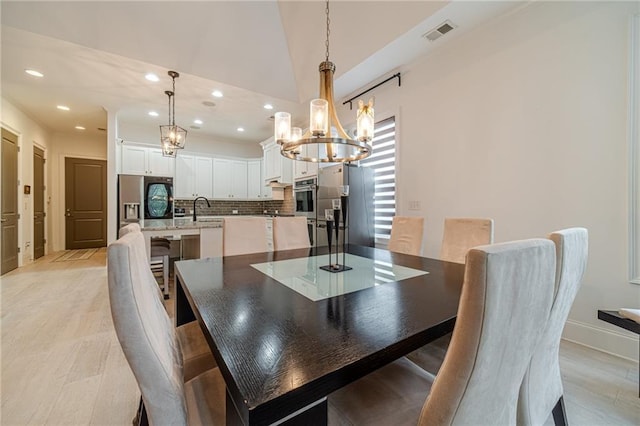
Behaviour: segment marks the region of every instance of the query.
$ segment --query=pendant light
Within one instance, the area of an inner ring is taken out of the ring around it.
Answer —
[[[165,91],[165,93],[169,99],[169,125],[160,125],[161,137],[161,145],[163,148],[163,156],[165,153],[165,146],[168,155],[165,156],[175,156],[175,150],[184,148],[186,140],[187,131],[183,128],[175,124],[175,79],[179,77],[179,73],[175,71],[168,71],[168,75],[172,78],[172,91]]]
[[[326,51],[325,60],[319,64],[320,82],[319,98],[311,100],[310,107],[309,130],[302,136],[299,128],[291,128],[291,115],[286,112],[278,112],[274,115],[275,121],[275,140],[280,144],[282,155],[293,160],[315,162],[350,162],[366,158],[371,154],[372,148],[370,143],[373,138],[374,111],[372,99],[367,105],[360,101],[357,116],[357,135],[355,139],[349,137],[339,122],[334,104],[333,85],[333,78],[335,70],[335,65],[329,61],[329,36],[330,32],[329,1],[327,0],[325,9],[326,19]],[[310,155],[316,150],[304,150],[300,147],[317,145],[317,155]]]

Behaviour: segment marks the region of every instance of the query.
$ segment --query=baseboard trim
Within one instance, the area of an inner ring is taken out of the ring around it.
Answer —
[[[639,358],[639,349],[638,336],[625,332],[611,330],[572,320],[567,320],[563,333],[562,338],[569,341],[633,361],[638,362]]]

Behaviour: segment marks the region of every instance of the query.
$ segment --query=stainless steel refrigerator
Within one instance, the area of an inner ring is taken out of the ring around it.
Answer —
[[[339,164],[327,167],[320,168],[318,174],[318,182],[316,220],[317,231],[316,246],[327,246],[327,232],[325,216],[325,209],[332,209],[332,199],[340,199],[340,186],[349,185],[347,230],[346,241],[348,243],[374,247],[375,242],[374,227],[374,175],[372,169],[353,165]],[[342,245],[343,238],[344,224],[340,216],[339,241]],[[335,229],[332,242],[335,246]]]

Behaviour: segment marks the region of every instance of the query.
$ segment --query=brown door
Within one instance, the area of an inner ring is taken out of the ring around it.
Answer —
[[[18,159],[18,140],[17,136],[3,128],[1,131],[2,141],[2,156],[1,213],[0,225],[1,239],[1,269],[0,274],[4,274],[18,267],[18,221],[19,217],[18,210],[18,175],[17,171]]]
[[[45,215],[44,208],[45,204],[44,199],[45,182],[44,175],[44,168],[45,162],[44,155],[44,151],[34,146],[33,171],[33,184],[32,193],[34,205],[34,260],[44,256],[45,248]]]
[[[73,158],[66,158],[65,165],[65,217],[66,249],[76,249],[100,247],[106,246],[107,216],[107,195],[106,174],[107,163],[103,160],[93,160]]]

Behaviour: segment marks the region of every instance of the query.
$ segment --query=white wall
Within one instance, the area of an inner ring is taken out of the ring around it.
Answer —
[[[262,148],[257,140],[255,143],[241,141],[225,140],[214,140],[199,136],[190,131],[187,136],[186,149],[191,152],[197,152],[211,154],[216,154],[221,156],[247,158],[257,158],[263,156]],[[118,121],[118,137],[128,142],[134,142],[155,145],[159,146],[160,133],[158,127],[151,128],[139,126]]]
[[[106,134],[102,136],[87,136],[81,133],[55,133],[51,144],[50,167],[50,183],[52,197],[50,205],[52,229],[50,234],[54,251],[65,250],[65,218],[64,214],[65,204],[64,192],[65,188],[65,158],[69,157],[107,160],[107,151]],[[111,200],[108,200],[107,212],[110,208]]]
[[[620,307],[640,307],[640,286],[628,283],[628,146],[627,133],[629,30],[631,16],[640,12],[638,3],[532,2],[527,6],[467,34],[451,39],[438,50],[403,69],[402,88],[390,83],[375,92],[377,119],[390,112],[398,114],[398,215],[423,215],[426,219],[425,256],[439,255],[444,217],[453,216],[493,217],[496,241],[545,236],[551,231],[572,226],[585,226],[590,232],[590,253],[587,271],[564,332],[567,338],[630,358],[638,359],[638,337],[597,320],[597,309],[616,309]],[[408,211],[410,200],[421,203],[421,211]]]
[[[21,248],[20,265],[30,262],[33,258],[33,208],[32,195],[24,195],[23,190],[24,185],[29,185],[33,187],[33,147],[35,143],[45,151],[45,158],[49,160],[52,135],[49,130],[26,115],[6,99],[2,97],[0,120],[2,127],[18,135],[20,150],[18,157],[18,171],[20,183],[18,194],[21,218],[19,228],[19,243]],[[47,202],[46,209],[48,217],[46,227],[47,232],[51,230],[50,206]],[[51,169],[48,162],[45,166],[46,180],[49,180]],[[51,240],[47,234],[47,242],[46,253],[51,249]],[[48,187],[45,193],[46,200],[51,198],[51,193]]]

